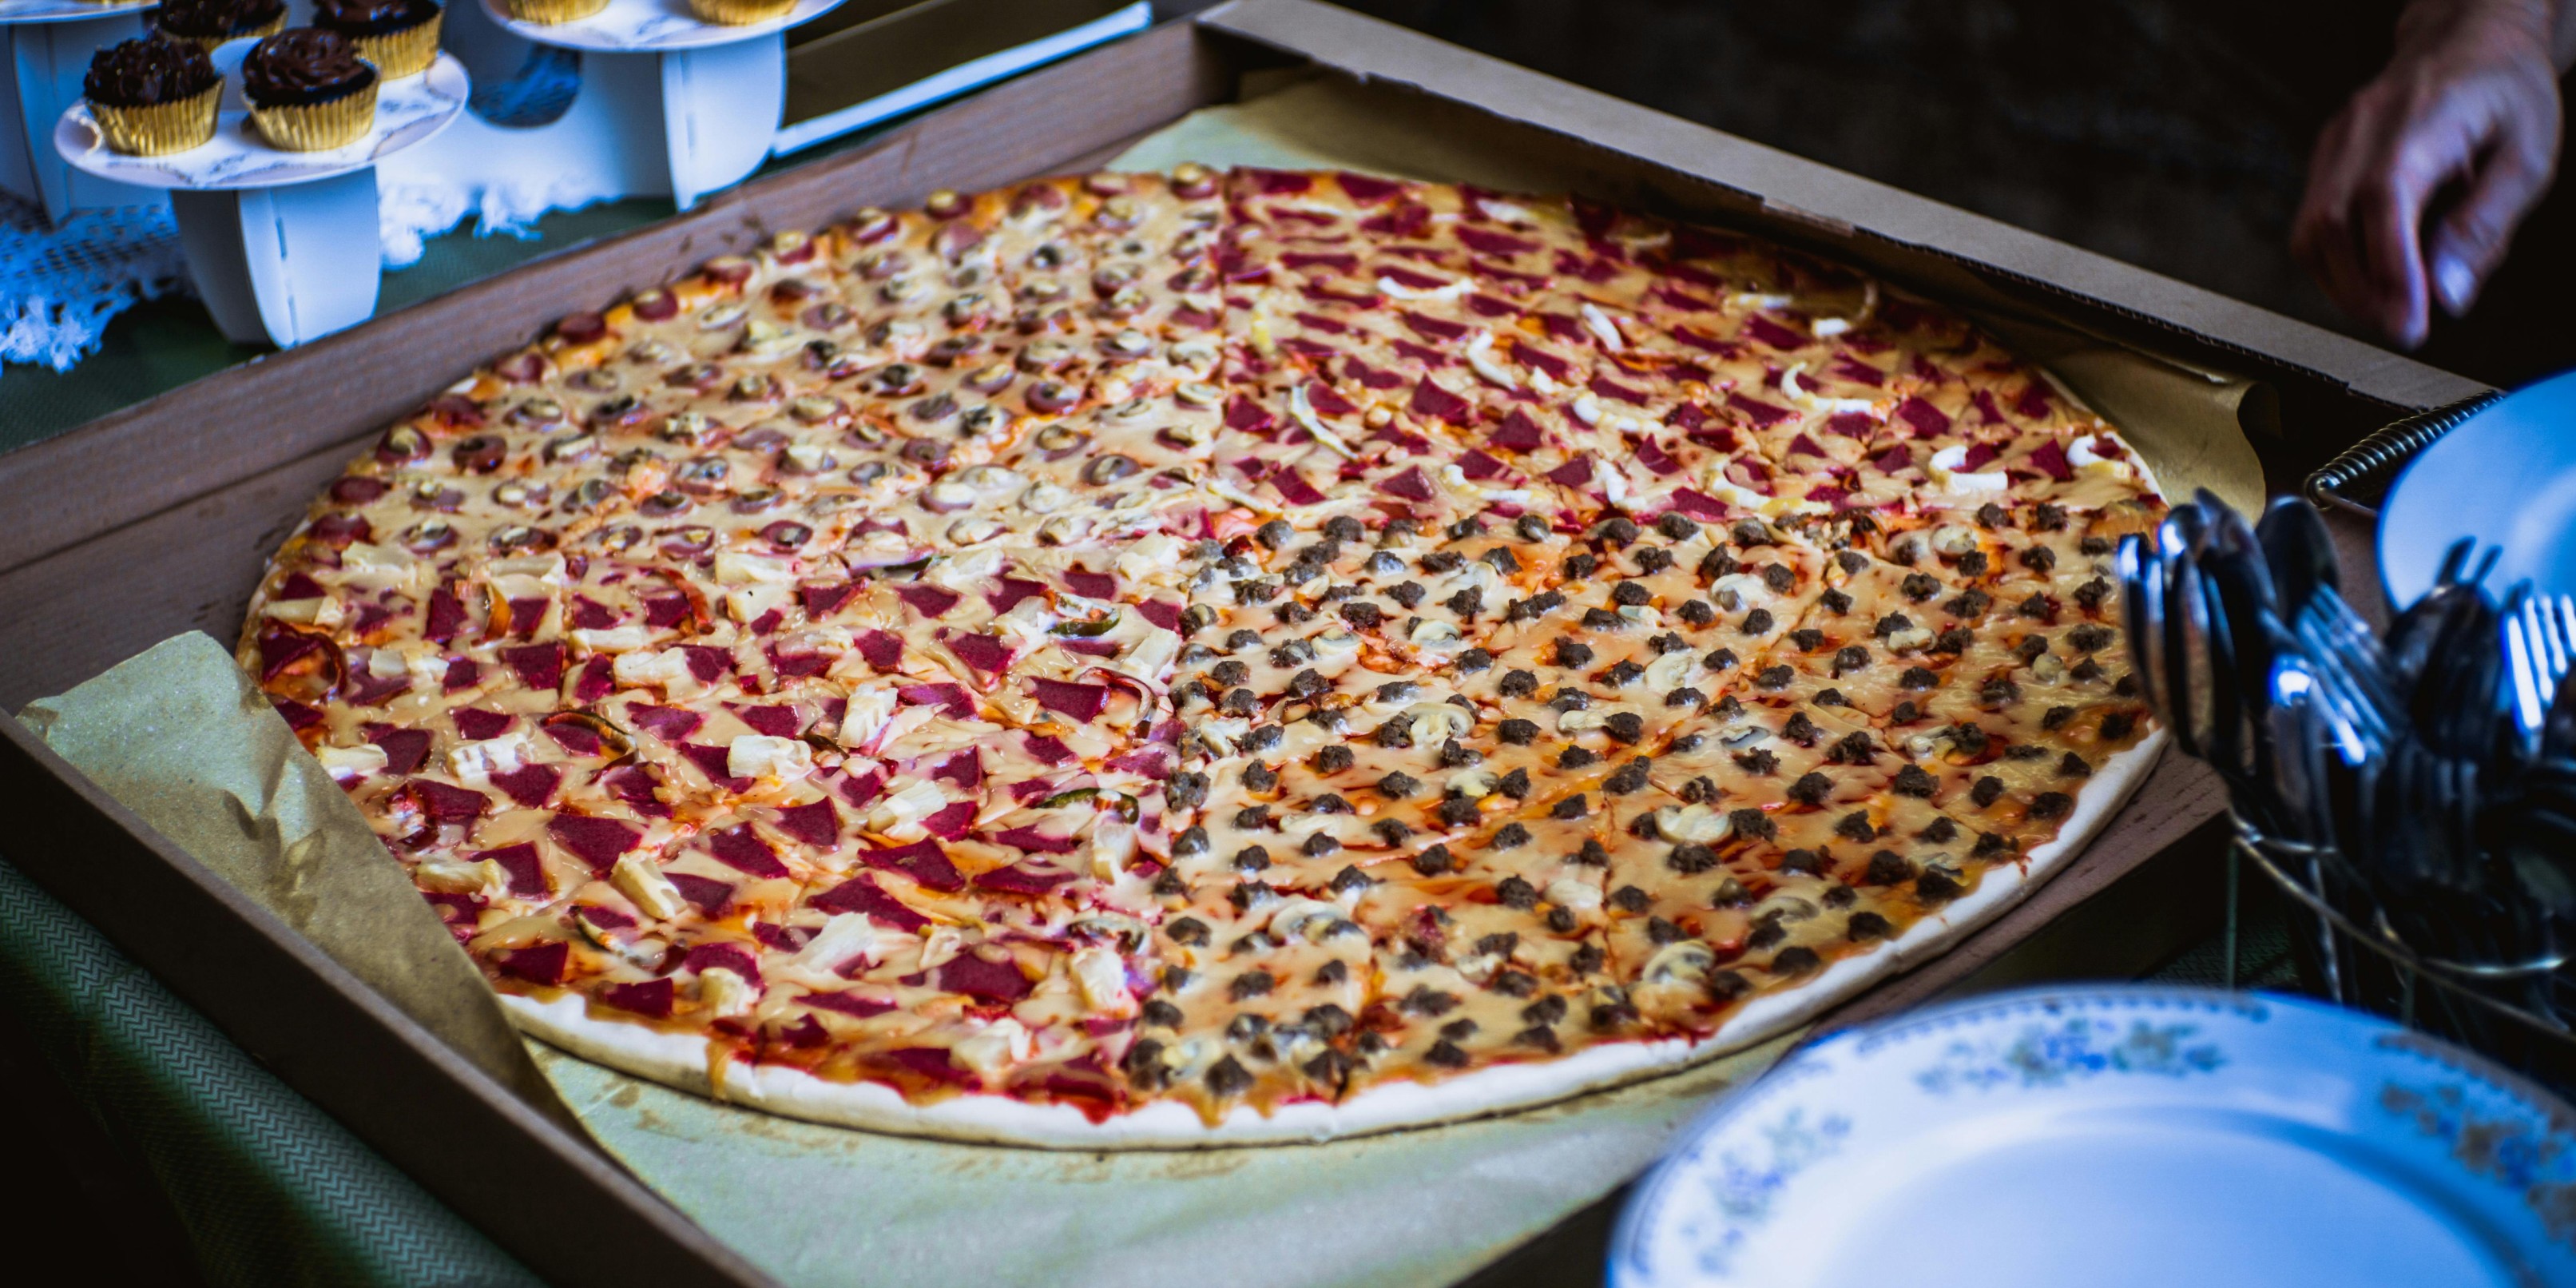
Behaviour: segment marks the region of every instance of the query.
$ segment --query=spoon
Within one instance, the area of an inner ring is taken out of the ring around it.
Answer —
[[[2284,496],[2268,506],[2256,531],[2283,614],[2294,617],[2319,586],[2340,589],[2339,565],[2329,531],[2317,509],[2301,498]]]

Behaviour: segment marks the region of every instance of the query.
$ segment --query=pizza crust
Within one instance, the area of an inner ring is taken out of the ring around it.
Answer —
[[[2109,758],[2094,774],[2056,838],[2033,849],[2017,867],[1989,869],[1973,891],[1867,953],[1842,958],[1797,987],[1755,998],[1705,1039],[1601,1043],[1560,1059],[1489,1066],[1435,1083],[1395,1081],[1375,1085],[1341,1104],[1300,1101],[1265,1114],[1242,1104],[1212,1127],[1184,1104],[1164,1099],[1096,1123],[1070,1106],[971,1094],[915,1105],[885,1083],[822,1080],[790,1066],[726,1064],[711,1078],[706,1042],[639,1024],[593,1017],[581,996],[565,992],[549,1000],[503,993],[504,1009],[523,1030],[570,1053],[625,1073],[721,1100],[813,1122],[902,1135],[1071,1150],[1200,1148],[1310,1143],[1525,1110],[1671,1072],[1787,1033],[1994,920],[2064,866],[2126,802],[2153,767],[2170,736],[2158,727],[2138,744]]]

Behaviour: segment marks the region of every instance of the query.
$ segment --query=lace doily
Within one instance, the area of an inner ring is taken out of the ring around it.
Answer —
[[[0,193],[0,363],[39,364],[64,372],[96,348],[107,323],[132,304],[185,288],[184,261],[173,215],[167,203],[76,211],[58,228],[49,228],[41,210],[14,197]]]

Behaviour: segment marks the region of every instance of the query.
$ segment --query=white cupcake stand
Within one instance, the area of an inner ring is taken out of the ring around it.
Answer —
[[[374,312],[382,277],[377,173],[441,182],[539,175],[595,194],[671,196],[682,208],[749,175],[769,153],[785,104],[784,28],[822,15],[842,0],[803,0],[782,20],[736,28],[702,23],[678,0],[616,0],[588,19],[552,27],[516,22],[463,0],[446,9],[442,56],[427,74],[383,84],[375,130],[357,144],[323,153],[289,154],[265,147],[248,118],[237,70],[251,42],[232,41],[213,56],[227,78],[225,111],[214,142],[176,157],[130,157],[104,148],[72,76],[70,105],[56,108],[48,156],[90,183],[168,193],[177,217],[193,283],[224,335],[237,342],[295,346],[362,322]],[[568,112],[536,128],[494,125],[466,110],[471,81],[461,54],[513,66],[526,57],[527,42],[582,50],[581,84]]]
[[[81,100],[85,75],[95,50],[144,34],[144,16],[159,0],[129,0],[105,4],[81,0],[0,0],[0,187],[42,211],[49,222],[59,224],[70,211],[80,208],[147,204],[160,200],[158,193],[105,181],[68,165],[52,147],[53,125],[66,109]]]
[[[104,147],[86,103],[75,103],[59,117],[52,144],[67,165],[98,179],[169,193],[193,283],[223,334],[237,342],[293,346],[361,322],[373,314],[381,278],[376,172],[378,163],[425,143],[465,115],[470,83],[461,63],[444,54],[422,75],[382,83],[373,129],[356,143],[326,151],[299,153],[274,150],[261,139],[243,101],[238,66],[250,43],[237,40],[218,50],[213,59],[227,78],[216,136],[204,146],[164,157],[129,156]]]

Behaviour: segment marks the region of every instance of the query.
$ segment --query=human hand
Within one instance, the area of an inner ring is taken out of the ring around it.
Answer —
[[[2339,306],[2410,350],[2425,341],[2434,302],[2455,317],[2464,314],[2506,251],[2516,225],[2548,189],[2560,147],[2561,107],[2557,83],[2560,10],[2576,11],[2570,0],[2417,0],[2400,19],[2397,51],[2389,66],[2353,98],[2319,137],[2291,248]],[[2448,202],[2428,228],[2428,210],[2438,198]]]

